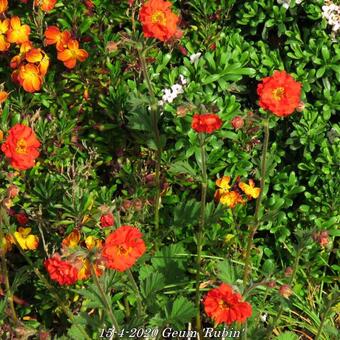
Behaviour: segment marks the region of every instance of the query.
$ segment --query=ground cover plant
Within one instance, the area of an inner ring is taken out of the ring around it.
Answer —
[[[88,0],[80,1],[44,0],[0,0],[0,250],[1,264],[0,287],[0,334],[2,339],[194,339],[337,339],[340,320],[338,236],[339,232],[339,168],[340,50],[338,41],[340,6],[339,1],[307,0],[172,0]]]

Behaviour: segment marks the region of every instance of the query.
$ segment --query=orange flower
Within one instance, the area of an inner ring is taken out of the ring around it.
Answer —
[[[259,105],[263,108],[270,111],[277,116],[282,117],[288,116],[293,113],[295,109],[299,106],[300,102],[301,90],[301,83],[297,82],[288,74],[284,71],[275,71],[271,77],[267,77],[263,79],[261,84],[258,85],[257,90],[258,95],[260,96]]]
[[[26,53],[25,58],[29,63],[37,63],[38,68],[40,72],[41,76],[45,76],[47,72],[47,70],[49,66],[49,58],[46,53],[39,48],[32,48]]]
[[[8,0],[0,0],[0,14],[4,13],[8,8]]]
[[[40,90],[42,85],[42,78],[39,69],[36,65],[30,64],[26,64],[28,65],[24,65],[20,66],[18,76],[17,78],[20,84],[24,89],[26,91],[32,93]]]
[[[179,17],[173,13],[170,9],[172,5],[170,2],[161,0],[150,0],[145,2],[140,10],[139,17],[142,24],[144,35],[145,37],[154,38],[158,39],[162,41],[166,41],[170,39],[176,35]]]
[[[29,41],[26,42],[20,45],[20,53],[12,58],[10,62],[10,66],[11,68],[15,68],[19,67],[20,63],[25,59],[25,56],[28,51],[33,48],[33,44]]]
[[[3,151],[7,158],[9,158],[12,166],[16,169],[23,170],[33,167],[35,163],[35,159],[39,156],[38,148],[40,147],[40,143],[37,138],[35,134],[31,128],[20,124],[16,124],[9,130],[9,134],[5,142],[2,144],[1,149]]]
[[[239,294],[234,292],[231,286],[224,283],[223,282],[220,286],[209,291],[205,297],[203,302],[205,311],[207,315],[213,319],[216,324],[224,323],[229,325],[235,322],[242,323],[246,321],[252,314],[252,309],[251,305],[247,302],[242,301],[242,296]]]
[[[54,26],[48,26],[45,32],[45,44],[47,45],[51,45],[56,44],[56,49],[59,51],[63,51],[67,46],[68,41],[71,39],[71,34],[69,31],[65,31],[61,32],[58,27]]]
[[[34,4],[36,5],[34,6],[40,6],[41,10],[47,12],[53,10],[57,1],[58,0],[35,0]]]
[[[222,195],[228,193],[230,188],[230,184],[229,186],[230,180],[230,176],[223,176],[223,177],[216,180],[216,184],[219,188],[215,193],[214,197],[216,201],[219,201]]]
[[[62,243],[62,247],[65,248],[73,248],[77,247],[80,241],[80,234],[78,230],[73,230],[67,237],[63,239]]]
[[[85,61],[88,57],[88,53],[83,49],[79,49],[79,45],[78,41],[72,39],[68,41],[66,49],[62,51],[58,51],[57,59],[63,62],[66,67],[70,69],[74,68],[76,65],[77,60],[81,62]]]
[[[249,185],[245,183],[239,183],[239,186],[242,191],[247,195],[249,200],[252,198],[258,198],[259,195],[261,190],[260,189],[260,188],[255,187],[255,184],[253,180],[251,178],[249,181]]]
[[[230,208],[234,208],[238,203],[244,204],[245,203],[241,196],[238,192],[234,191],[231,191],[224,194],[220,197],[220,203],[224,205],[226,205]]]
[[[134,265],[138,258],[144,254],[146,247],[139,229],[131,226],[121,226],[109,235],[106,240],[102,252],[102,256],[104,260],[107,267],[119,271],[124,271],[128,269]]]
[[[0,91],[0,104],[1,104],[6,101],[8,97],[8,93],[5,91]]]
[[[10,19],[10,27],[7,33],[7,38],[8,42],[12,43],[21,44],[25,42],[29,41],[30,27],[27,25],[21,25],[20,18],[16,16]]]
[[[0,52],[3,52],[8,50],[10,46],[10,44],[7,40],[6,36],[4,35],[8,32],[10,24],[10,23],[9,19],[6,19],[2,21],[0,19]]]

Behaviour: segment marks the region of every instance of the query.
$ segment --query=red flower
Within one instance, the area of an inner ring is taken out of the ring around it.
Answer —
[[[71,285],[75,283],[78,279],[78,272],[74,266],[67,262],[62,260],[61,259],[60,255],[57,253],[50,258],[44,261],[44,265],[49,274],[51,279],[58,282],[61,285]]]
[[[33,130],[29,127],[19,124],[17,124],[9,130],[9,134],[5,142],[2,144],[1,149],[10,160],[13,167],[20,170],[25,170],[34,166],[35,164],[35,159],[39,156],[39,152],[36,149],[40,147],[40,143],[37,138]]]
[[[219,117],[218,115],[209,113],[207,114],[194,114],[192,121],[192,127],[196,132],[211,133],[218,129],[222,126],[222,121]]]
[[[179,17],[173,13],[170,9],[172,5],[170,2],[161,0],[150,0],[145,2],[140,10],[139,17],[142,24],[144,35],[146,37],[152,38],[156,38],[162,41],[166,41],[173,37],[177,34],[177,24],[179,20]]]
[[[247,318],[251,316],[252,312],[252,308],[250,304],[242,301],[242,297],[239,293],[234,293],[232,289],[229,285],[223,283],[217,288],[210,290],[206,296],[203,302],[206,314],[213,319],[216,324],[224,323],[228,324],[232,324],[234,322],[244,322]]]
[[[259,105],[263,108],[270,111],[276,115],[276,116],[283,117],[287,116],[293,113],[295,109],[299,107],[300,102],[301,90],[301,83],[295,81],[292,76],[288,74],[284,71],[275,71],[271,77],[267,77],[263,79],[261,84],[258,85],[257,90],[258,95],[260,96]]]
[[[102,215],[100,219],[100,223],[101,227],[110,227],[114,225],[114,217],[112,213],[108,213],[103,215]]]
[[[104,260],[107,267],[119,271],[124,271],[128,269],[135,264],[136,260],[143,255],[146,249],[145,243],[142,238],[142,234],[139,229],[131,226],[121,226],[109,235],[106,240],[104,246],[102,250],[102,256]]]
[[[28,223],[28,219],[27,215],[23,212],[22,212],[15,214],[15,217],[18,223],[22,226],[26,225]]]

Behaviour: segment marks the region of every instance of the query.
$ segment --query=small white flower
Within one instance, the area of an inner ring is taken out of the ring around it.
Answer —
[[[260,319],[262,322],[266,322],[267,320],[268,315],[269,314],[265,313],[260,315]]]
[[[179,76],[181,84],[183,85],[187,84],[187,80],[181,73]]]
[[[199,53],[193,54],[189,57],[190,59],[191,64],[196,63],[194,62],[198,61],[202,54],[203,53],[197,52]]]
[[[183,93],[184,91],[182,85],[178,84],[174,84],[171,88],[171,89],[176,96],[179,94]]]

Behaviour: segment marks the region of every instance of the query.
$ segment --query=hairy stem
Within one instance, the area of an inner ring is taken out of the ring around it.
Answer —
[[[6,289],[6,292],[8,304],[12,315],[12,320],[16,325],[18,321],[18,320],[15,309],[13,299],[13,293],[12,293],[9,281],[7,266],[6,261],[5,250],[0,248],[1,262],[1,272],[3,276]],[[4,240],[4,234],[0,225],[0,243],[1,241],[0,247],[2,247],[2,244]],[[0,218],[0,224],[1,222],[1,216]]]
[[[137,295],[137,305],[138,319],[142,318],[141,317],[143,308],[142,307],[142,298],[137,284],[135,280],[131,271],[132,270],[127,270],[126,272],[129,279],[131,283],[136,295]]]
[[[293,270],[292,274],[288,283],[289,286],[291,286],[294,281],[299,264],[299,262],[303,248],[301,246],[298,251],[294,261]],[[276,317],[273,321],[272,325],[271,325],[268,327],[267,336],[266,338],[270,339],[271,337],[272,332],[274,329],[279,320],[280,319],[283,312],[283,306],[281,303],[281,305],[278,312]]]
[[[108,301],[107,296],[104,291],[100,283],[96,274],[95,269],[92,262],[91,261],[90,266],[91,274],[94,281],[99,291],[102,301],[107,309],[108,313],[109,313],[110,321],[112,322],[112,326],[114,327],[116,332],[119,332],[119,325],[114,315],[111,302]]]
[[[44,276],[45,275],[42,275],[38,269],[33,263],[29,257],[27,256],[14,235],[15,234],[11,234],[15,242],[15,243],[19,250],[21,254],[25,259],[39,279],[42,281],[51,294],[56,300],[61,308],[67,316],[72,324],[73,325],[78,328],[78,329],[83,335],[85,340],[91,340],[91,339],[87,334],[85,329],[80,325],[75,322],[74,321],[74,316],[72,312],[70,310],[64,303],[57,292],[55,292],[53,287]]]
[[[159,220],[160,198],[160,170],[162,149],[159,129],[158,124],[158,107],[153,88],[147,68],[145,57],[140,50],[137,50],[140,61],[143,74],[144,78],[146,81],[150,97],[151,118],[152,120],[154,139],[155,137],[156,151],[155,158],[156,162],[155,171],[155,180],[156,190],[154,206],[154,221],[155,227],[158,232],[159,228]]]
[[[201,160],[202,164],[201,169],[202,173],[201,192],[200,216],[199,225],[197,236],[197,255],[196,268],[197,266],[196,273],[196,291],[195,304],[197,309],[196,322],[196,328],[200,333],[201,329],[200,304],[200,279],[201,265],[202,241],[204,229],[205,221],[206,193],[207,195],[207,180],[206,157],[206,153],[204,139],[204,135],[200,133],[199,136],[200,145],[201,153]]]
[[[257,229],[259,225],[259,214],[263,197],[263,193],[265,184],[266,174],[266,168],[267,154],[269,139],[269,122],[267,118],[263,121],[264,131],[264,141],[262,153],[261,166],[260,192],[260,193],[256,203],[254,218],[255,222],[253,226],[250,227],[247,245],[245,255],[245,265],[243,279],[243,283],[245,287],[248,282],[249,277],[251,273],[251,267],[250,263],[251,257],[251,251],[253,244],[253,240]]]

